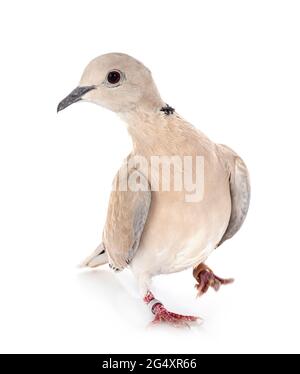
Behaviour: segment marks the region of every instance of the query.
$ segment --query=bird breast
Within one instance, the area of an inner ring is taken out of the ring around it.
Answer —
[[[178,197],[174,197],[174,193],[168,192],[168,194],[157,192],[153,194],[150,210],[138,250],[132,264],[133,267],[137,267],[141,272],[143,269],[151,275],[170,273],[180,271],[203,262],[215,248],[218,243],[221,239],[227,227],[229,221],[231,208],[229,190],[224,184],[223,198],[212,198],[206,194],[206,198],[202,201],[197,203],[187,203]]]

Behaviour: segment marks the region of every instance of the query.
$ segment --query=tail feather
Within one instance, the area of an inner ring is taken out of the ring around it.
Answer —
[[[80,267],[96,267],[108,263],[108,259],[107,254],[104,247],[103,243],[101,243],[92,254],[85,259],[80,265]]]

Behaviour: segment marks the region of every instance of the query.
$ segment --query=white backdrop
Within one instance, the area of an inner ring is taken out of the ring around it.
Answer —
[[[254,0],[250,1],[89,1],[29,1],[6,1],[0,4],[1,66],[0,155],[0,352],[52,352],[123,353],[281,352],[300,352],[299,295],[299,185],[300,7],[299,1]],[[217,142],[225,143],[237,151],[249,166],[252,182],[252,198],[249,215],[242,230],[211,256],[208,263],[220,276],[236,278],[234,284],[197,300],[191,271],[156,278],[153,285],[157,295],[171,310],[203,316],[205,323],[201,327],[179,330],[167,326],[146,328],[152,316],[139,297],[134,279],[128,270],[116,276],[106,267],[92,271],[81,271],[75,266],[97,246],[100,240],[112,178],[131,146],[124,124],[113,114],[99,107],[85,103],[77,104],[56,115],[56,106],[77,84],[85,66],[94,56],[113,51],[125,52],[143,61],[151,70],[163,98],[183,116]]]

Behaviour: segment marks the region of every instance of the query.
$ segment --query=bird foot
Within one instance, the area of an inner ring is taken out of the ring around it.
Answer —
[[[198,283],[194,286],[198,291],[198,297],[202,296],[202,295],[208,291],[209,287],[211,287],[216,291],[220,290],[221,285],[225,285],[230,284],[234,282],[234,278],[224,279],[219,277],[214,274],[212,270],[208,268],[205,264],[200,264],[199,266],[194,269],[193,274]]]
[[[194,322],[201,322],[201,318],[194,316],[188,316],[182,315],[168,311],[161,302],[155,299],[152,293],[148,292],[143,300],[150,306],[152,312],[155,316],[151,324],[167,323],[175,327],[188,326],[189,328],[189,323]]]
[[[200,318],[195,316],[190,316],[182,315],[168,311],[162,304],[156,304],[153,308],[152,312],[155,316],[152,322],[152,324],[157,324],[163,322],[167,323],[175,327],[185,326],[189,326],[190,321],[191,322],[195,322],[200,320]]]

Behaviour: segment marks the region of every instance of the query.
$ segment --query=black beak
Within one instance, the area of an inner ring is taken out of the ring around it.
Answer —
[[[88,92],[96,88],[97,87],[93,85],[91,86],[80,86],[76,88],[65,98],[58,104],[57,111],[58,112],[64,109],[70,105],[81,100],[82,100],[82,96]]]

